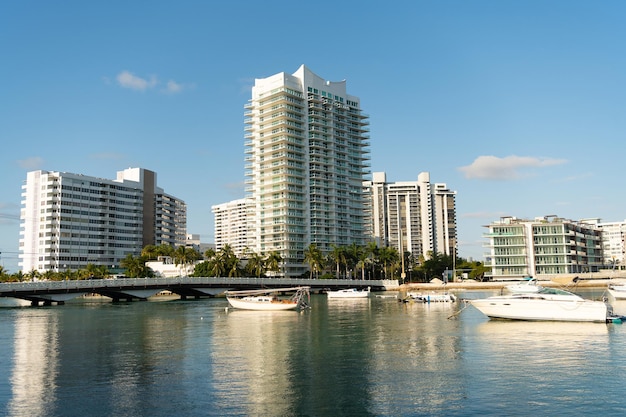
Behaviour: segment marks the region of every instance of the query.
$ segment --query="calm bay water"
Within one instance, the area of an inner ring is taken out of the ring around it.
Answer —
[[[327,300],[324,295],[312,295],[312,310],[301,312],[251,312],[228,309],[225,299],[151,301],[114,304],[108,301],[72,301],[63,306],[10,308],[6,299],[0,313],[0,415],[13,416],[401,416],[624,415],[625,405],[626,324],[538,323],[491,321],[464,304],[403,304],[394,299],[374,298],[367,300]],[[479,298],[490,293],[457,293],[463,298]],[[616,305],[616,313],[626,314],[626,306]]]

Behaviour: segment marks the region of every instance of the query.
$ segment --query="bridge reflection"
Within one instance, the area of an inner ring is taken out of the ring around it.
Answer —
[[[175,278],[131,278],[25,282],[0,284],[0,297],[10,297],[30,301],[32,306],[57,304],[61,305],[71,299],[89,294],[96,294],[111,298],[113,302],[139,300],[144,300],[163,291],[169,291],[178,295],[183,299],[191,298],[212,297],[219,295],[228,290],[260,289],[267,288],[288,288],[300,286],[309,286],[313,292],[329,289],[350,288],[362,288],[371,287],[372,291],[394,290],[398,288],[398,280],[370,280],[259,278],[199,277],[177,277]]]

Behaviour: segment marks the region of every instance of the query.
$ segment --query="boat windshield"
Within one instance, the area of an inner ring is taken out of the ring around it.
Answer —
[[[576,295],[572,293],[567,291],[555,288],[546,287],[541,289],[537,292],[540,294],[565,295]]]

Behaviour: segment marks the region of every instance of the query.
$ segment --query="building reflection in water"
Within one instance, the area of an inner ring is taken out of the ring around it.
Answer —
[[[17,314],[14,323],[13,367],[10,378],[12,389],[12,397],[8,405],[9,415],[18,416],[30,416],[45,415],[48,409],[56,400],[56,385],[59,361],[58,332],[58,322],[55,315],[42,314],[32,309],[25,309]]]
[[[288,415],[293,402],[293,390],[291,384],[291,370],[288,365],[293,333],[291,329],[298,327],[300,313],[295,311],[253,311],[233,310],[227,313],[224,320],[216,322],[215,335],[220,339],[214,341],[213,351],[214,383],[222,407],[226,407],[230,404],[238,409],[243,407],[248,415]]]

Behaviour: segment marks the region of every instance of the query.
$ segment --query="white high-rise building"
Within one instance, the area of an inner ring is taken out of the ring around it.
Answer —
[[[604,261],[605,267],[622,270],[626,268],[625,248],[626,232],[626,221],[612,222],[601,222],[598,218],[598,226],[602,232],[602,242]]]
[[[415,257],[421,255],[428,259],[429,252],[455,256],[457,240],[455,200],[456,192],[449,190],[446,184],[440,183],[431,184],[429,172],[419,173],[417,181],[387,182],[385,172],[374,172],[372,181],[364,181],[364,187],[371,197],[370,210],[371,215],[370,232],[379,246],[392,246],[400,252],[409,252]]]
[[[359,98],[346,93],[346,80],[337,82],[325,81],[303,65],[293,74],[281,73],[265,78],[255,80],[251,98],[246,107],[246,163],[245,168],[247,196],[255,203],[253,226],[254,250],[261,255],[276,251],[283,257],[282,276],[298,276],[305,272],[304,251],[311,242],[327,254],[332,245],[365,244],[365,196],[361,185],[369,171],[369,141],[368,116],[362,112]]]
[[[254,245],[254,241],[252,240],[253,232],[251,225],[253,218],[253,213],[255,206],[253,200],[244,198],[212,206],[212,210],[214,214],[215,240],[215,250],[221,250],[225,245],[229,245],[235,254],[240,258],[244,256],[247,249]]]
[[[121,260],[129,254],[139,256],[144,246],[167,244],[174,246],[186,245],[186,205],[183,201],[164,192],[156,183],[156,173],[140,168],[130,168],[118,172],[116,181],[65,172],[33,171],[28,173],[26,182],[23,186],[21,215],[20,264],[22,271],[56,271],[81,269],[90,264],[106,266],[111,270],[119,268]]]

